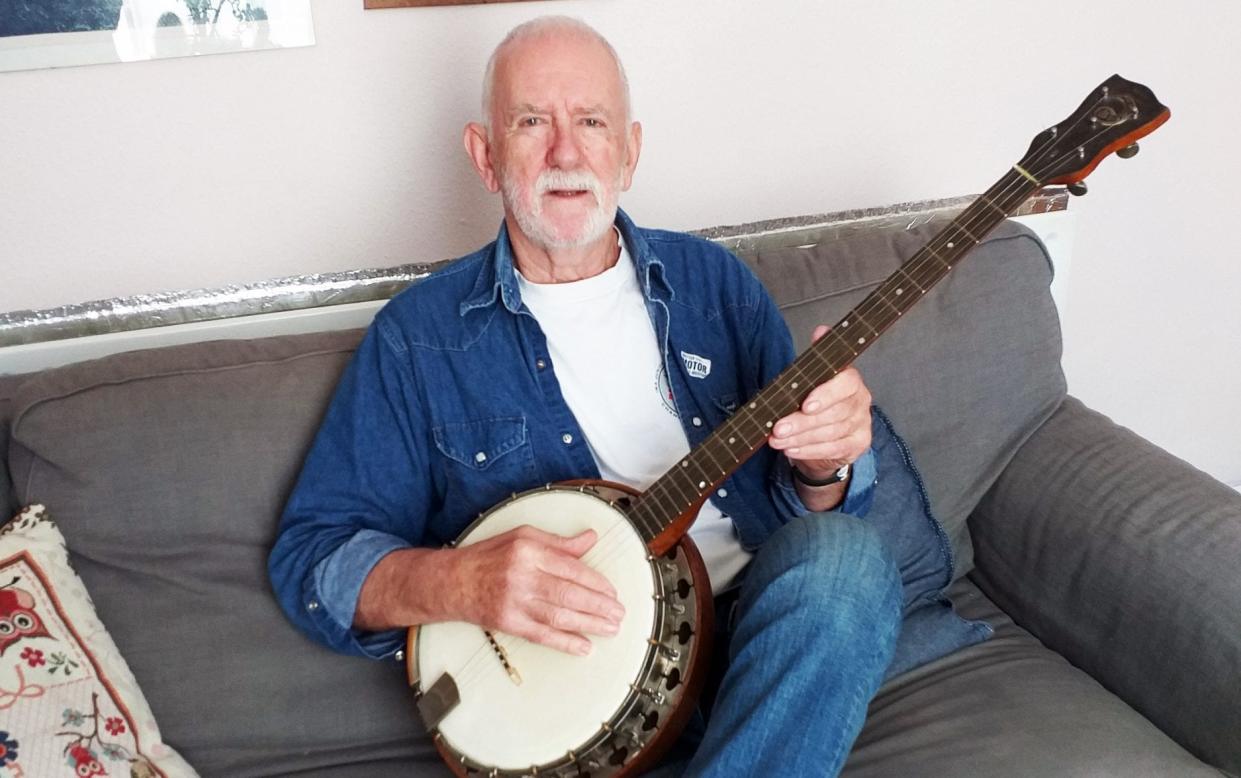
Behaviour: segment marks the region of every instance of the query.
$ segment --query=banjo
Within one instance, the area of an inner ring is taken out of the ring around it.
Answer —
[[[1047,185],[1067,185],[1073,194],[1085,193],[1084,178],[1112,151],[1126,158],[1137,152],[1136,142],[1171,116],[1147,88],[1114,75],[1093,91],[1068,119],[1037,134],[1025,156],[769,384],[642,493],[602,480],[555,483],[516,495],[481,515],[450,546],[466,546],[526,525],[567,536],[593,528],[598,540],[581,559],[611,580],[626,614],[617,635],[595,638],[589,656],[575,656],[464,622],[433,623],[410,628],[406,653],[407,672],[422,717],[442,757],[457,776],[629,776],[651,768],[675,740],[692,712],[705,676],[714,609],[704,563],[686,532],[710,493],[765,444],[776,420],[797,409],[812,389],[847,367],[954,267],[959,260],[1038,189]]]

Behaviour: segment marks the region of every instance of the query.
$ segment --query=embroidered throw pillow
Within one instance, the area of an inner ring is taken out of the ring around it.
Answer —
[[[162,742],[152,714],[133,676],[98,617],[83,584],[71,568],[62,535],[41,505],[27,507],[0,529],[0,775],[4,778],[122,776],[178,778],[197,775],[183,759]]]

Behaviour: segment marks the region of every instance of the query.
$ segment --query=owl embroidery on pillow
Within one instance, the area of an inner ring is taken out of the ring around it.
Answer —
[[[15,586],[19,579],[15,578],[8,583],[0,586],[0,657],[7,648],[14,643],[24,638],[35,637],[50,637],[50,633],[46,630],[40,617],[34,610],[35,601],[32,594]]]
[[[71,747],[68,754],[70,765],[74,767],[76,775],[80,778],[90,778],[108,775],[102,764],[93,752],[79,744]]]

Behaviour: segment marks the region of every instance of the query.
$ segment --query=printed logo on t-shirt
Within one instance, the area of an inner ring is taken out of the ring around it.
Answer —
[[[679,414],[676,408],[673,400],[673,396],[667,372],[664,365],[661,361],[657,369],[655,385],[657,393],[664,408],[674,417],[679,418]]]
[[[681,351],[680,353],[690,377],[701,379],[707,377],[711,369],[711,360],[701,356]]]

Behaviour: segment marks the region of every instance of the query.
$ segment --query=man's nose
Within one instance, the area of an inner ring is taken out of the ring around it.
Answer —
[[[553,132],[552,142],[549,151],[549,164],[560,169],[574,169],[577,165],[581,155],[578,139],[571,126],[557,123]]]

